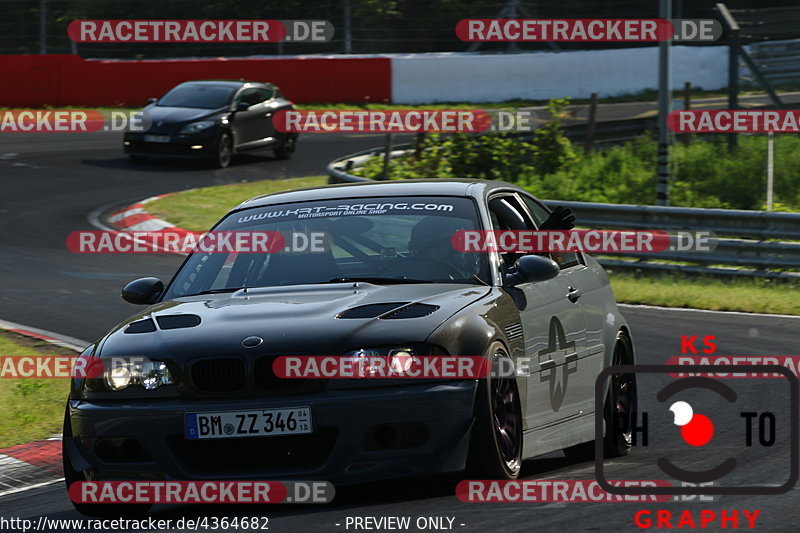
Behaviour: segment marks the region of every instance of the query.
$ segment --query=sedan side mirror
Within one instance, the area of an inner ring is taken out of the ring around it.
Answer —
[[[236,111],[245,111],[249,109],[251,105],[246,102],[241,101],[236,104],[235,110],[236,108]]]
[[[130,303],[138,305],[149,305],[156,302],[164,289],[164,285],[160,279],[153,277],[145,277],[133,281],[127,284],[121,291],[121,295],[124,300]]]
[[[156,98],[148,98],[146,101],[148,105],[157,103],[158,99]]]
[[[517,260],[513,267],[509,268],[505,276],[505,285],[512,287],[524,283],[543,281],[551,279],[555,277],[559,274],[560,269],[557,263],[549,258],[537,255],[525,255]]]

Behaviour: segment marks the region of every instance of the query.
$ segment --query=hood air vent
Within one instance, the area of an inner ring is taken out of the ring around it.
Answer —
[[[403,319],[418,318],[427,316],[439,309],[439,306],[427,304],[416,303],[409,305],[382,317],[384,319]]]
[[[406,302],[400,302],[398,303],[390,303],[370,304],[348,309],[338,314],[336,318],[345,319],[365,319],[374,318],[409,304]]]
[[[129,334],[148,333],[156,331],[155,325],[150,318],[133,322],[131,322],[124,330],[124,334]]]
[[[160,328],[164,330],[186,328],[194,327],[200,324],[201,319],[198,315],[171,315],[157,316],[156,319]]]

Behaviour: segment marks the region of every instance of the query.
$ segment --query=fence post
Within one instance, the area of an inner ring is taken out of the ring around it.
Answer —
[[[597,93],[593,92],[591,95],[588,120],[586,141],[584,147],[585,154],[588,154],[592,152],[594,148],[595,130],[597,103]]]
[[[392,147],[392,133],[387,133],[385,140],[384,153],[382,174],[381,179],[384,180],[389,180],[389,167],[391,155]]]
[[[656,205],[668,206],[670,202],[670,137],[667,125],[667,116],[670,110],[671,81],[670,58],[671,39],[659,42],[659,71],[658,118],[659,128],[657,159],[658,157],[657,169],[656,196],[655,201]],[[661,19],[671,19],[672,11],[672,0],[660,0],[659,8]]]
[[[773,197],[774,151],[774,135],[772,131],[769,130],[767,140],[767,180],[766,203],[766,210],[770,212],[773,208]]]
[[[46,33],[46,23],[47,17],[46,4],[46,0],[39,0],[39,30],[40,52],[41,55],[47,54]]]

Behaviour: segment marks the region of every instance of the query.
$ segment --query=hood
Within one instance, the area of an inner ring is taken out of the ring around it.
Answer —
[[[159,122],[163,121],[165,126],[169,125],[214,118],[225,109],[213,109],[215,110],[193,108],[177,107],[169,107],[152,105],[145,108],[143,111],[151,120],[155,126]]]
[[[106,336],[101,347],[101,356],[143,355],[155,359],[184,361],[193,357],[211,355],[235,355],[294,354],[334,355],[361,348],[424,342],[435,329],[459,310],[488,294],[491,287],[461,284],[415,284],[381,286],[361,282],[336,284],[254,288],[231,293],[180,298],[156,304],[119,325]],[[252,336],[262,337],[263,343],[253,348],[244,348],[241,341]]]

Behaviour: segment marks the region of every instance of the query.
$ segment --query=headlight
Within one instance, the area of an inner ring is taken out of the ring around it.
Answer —
[[[430,350],[422,349],[416,349],[409,347],[402,347],[398,348],[362,349],[346,353],[345,357],[353,358],[357,362],[361,360],[367,361],[377,358],[385,359],[388,367],[393,374],[400,375],[404,374],[411,366],[417,357],[426,355],[430,355]],[[379,370],[372,370],[370,364],[364,364],[363,366],[369,374],[375,375]]]
[[[200,121],[185,125],[180,131],[181,134],[193,134],[211,127],[216,123],[213,121]]]
[[[354,359],[353,370],[364,369],[357,373],[357,377],[329,380],[325,387],[329,390],[340,390],[395,386],[403,384],[417,383],[440,379],[423,377],[420,373],[424,368],[425,360],[430,357],[448,357],[448,352],[439,346],[420,343],[411,343],[360,349],[343,353],[341,357]]]
[[[133,358],[122,360],[113,357],[104,371],[104,380],[108,388],[114,391],[122,390],[132,385],[141,385],[148,390],[153,390],[162,385],[173,384],[172,376],[164,363],[143,358]]]

